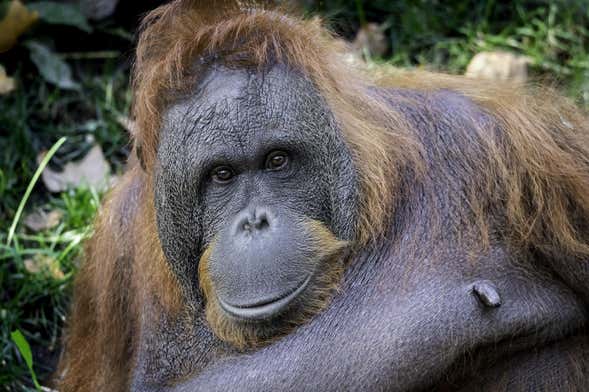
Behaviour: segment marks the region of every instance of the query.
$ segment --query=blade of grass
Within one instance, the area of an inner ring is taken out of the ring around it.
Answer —
[[[24,207],[32,191],[42,172],[52,157],[61,146],[66,140],[66,137],[62,137],[53,145],[49,151],[45,156],[34,174],[27,188],[23,197],[20,202],[11,226],[9,230],[7,241],[6,245],[9,246],[13,238],[15,233],[16,227],[24,209]]]
[[[361,27],[365,27],[367,24],[367,22],[363,6],[361,0],[356,0],[355,2],[359,20],[360,22]]]
[[[32,353],[29,345],[21,331],[17,329],[17,330],[11,332],[11,338],[17,347],[25,362],[29,370],[34,384],[37,390],[41,390],[41,386],[38,382],[36,375],[33,369],[33,364]]]

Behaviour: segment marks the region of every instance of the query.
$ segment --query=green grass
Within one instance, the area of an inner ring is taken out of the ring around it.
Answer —
[[[6,222],[10,222],[24,190],[37,165],[36,158],[38,152],[47,149],[63,135],[69,139],[51,162],[52,166],[58,166],[72,160],[80,159],[90,147],[93,139],[99,143],[116,170],[122,168],[128,149],[128,138],[117,119],[128,112],[130,96],[127,86],[128,82],[127,68],[118,69],[108,63],[99,69],[91,69],[81,73],[83,87],[82,91],[64,91],[47,84],[33,75],[16,74],[22,83],[15,93],[0,98],[0,145],[11,147],[0,149],[0,230],[6,229]],[[34,197],[43,199],[45,195],[38,192]]]
[[[584,108],[589,108],[589,3],[585,0],[562,0],[558,1],[538,0],[518,0],[507,2],[498,1],[460,0],[435,1],[427,0],[399,1],[380,0],[368,1],[332,0],[312,1],[311,11],[322,13],[336,31],[351,38],[363,19],[380,23],[387,27],[385,32],[391,48],[385,62],[404,67],[424,67],[428,69],[462,74],[472,57],[480,51],[505,50],[527,56],[532,60],[530,68],[532,78],[558,84],[569,95],[575,98]],[[360,6],[363,12],[358,12]]]
[[[115,172],[121,172],[128,150],[128,137],[117,119],[128,112],[130,97],[128,86],[128,68],[117,69],[106,61],[98,70],[82,68],[78,75],[84,88],[80,91],[62,91],[26,74],[17,75],[21,83],[18,90],[7,96],[0,96],[0,119],[0,146],[11,146],[0,150],[0,390],[26,390],[34,387],[26,364],[10,336],[12,331],[20,330],[32,348],[34,368],[42,384],[46,382],[59,353],[59,341],[71,293],[71,283],[82,257],[82,243],[91,231],[91,224],[100,202],[100,195],[92,189],[82,187],[58,194],[49,194],[40,181],[34,188],[31,198],[25,206],[23,216],[34,209],[59,210],[64,212],[60,222],[55,228],[36,233],[26,228],[19,219],[13,240],[7,244],[9,229],[28,185],[37,167],[36,152],[48,149],[60,137],[67,136],[68,140],[58,151],[51,164],[57,166],[82,157],[94,139],[101,145]]]
[[[91,223],[100,202],[100,196],[89,188],[78,188],[61,194],[59,198],[51,198],[43,207],[47,209],[60,209],[65,213],[58,227],[39,233],[29,233],[20,229],[8,246],[5,233],[0,234],[0,281],[2,289],[0,338],[2,342],[0,384],[20,389],[28,385],[28,372],[10,339],[10,333],[16,329],[20,329],[32,347],[37,372],[43,380],[52,369],[42,366],[54,363],[59,347],[60,329],[65,319],[72,278],[80,262],[81,244],[91,231]]]
[[[32,348],[33,366],[41,384],[45,383],[59,352],[59,341],[71,293],[71,284],[83,256],[82,242],[91,234],[91,223],[99,205],[101,195],[83,186],[60,194],[49,194],[41,183],[37,184],[25,206],[24,215],[37,208],[63,211],[63,216],[56,228],[36,233],[25,228],[19,220],[14,238],[7,246],[7,235],[25,191],[37,167],[37,153],[50,148],[59,138],[66,136],[67,140],[50,164],[54,167],[82,157],[94,140],[101,145],[115,172],[120,172],[129,150],[128,139],[118,120],[129,109],[128,67],[112,56],[85,56],[83,47],[68,62],[74,71],[74,77],[82,86],[81,91],[64,91],[43,82],[30,63],[24,50],[18,48],[0,57],[0,61],[18,81],[18,90],[0,99],[0,231],[0,390],[25,390],[34,388],[26,362],[11,339],[11,331],[20,330]],[[589,108],[589,13],[586,0],[541,1],[519,0],[512,2],[461,0],[436,1],[424,0],[399,1],[319,0],[309,2],[309,11],[323,14],[336,31],[350,38],[363,21],[384,23],[391,50],[383,61],[405,67],[421,67],[461,74],[473,55],[484,50],[506,49],[532,58],[531,72],[533,77],[555,81],[582,105]]]

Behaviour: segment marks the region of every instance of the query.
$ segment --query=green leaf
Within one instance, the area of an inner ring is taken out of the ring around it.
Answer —
[[[77,90],[80,88],[79,84],[73,81],[70,67],[61,57],[46,46],[40,43],[33,41],[29,41],[24,44],[29,49],[31,61],[35,64],[41,75],[46,81],[55,85],[63,89]]]
[[[27,366],[31,374],[32,379],[36,388],[39,390],[41,390],[40,384],[39,384],[35,373],[33,369],[33,362],[32,353],[29,345],[24,336],[20,330],[16,330],[11,332],[11,338],[17,347]]]
[[[37,11],[41,19],[45,22],[52,24],[67,25],[76,27],[88,33],[92,32],[92,28],[89,24],[85,16],[81,13],[80,9],[71,4],[51,2],[49,1],[41,1],[37,2],[27,3],[27,8]]]

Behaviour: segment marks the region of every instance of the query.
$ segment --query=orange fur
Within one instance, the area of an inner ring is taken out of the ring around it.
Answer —
[[[85,250],[86,262],[78,273],[74,290],[75,297],[67,328],[63,354],[60,363],[57,382],[61,391],[106,390],[108,386],[116,390],[125,389],[127,374],[130,370],[131,360],[134,345],[132,341],[136,320],[135,308],[132,303],[134,294],[134,273],[128,252],[135,239],[118,229],[128,225],[120,215],[120,205],[125,203],[125,191],[134,178],[141,175],[136,171],[130,171],[115,190],[111,192],[97,218],[95,231]],[[101,364],[96,367],[89,364]]]
[[[159,302],[170,315],[181,311],[182,296],[177,282],[165,260],[155,229],[154,209],[152,199],[146,194],[149,184],[147,177],[135,164],[110,193],[98,215],[92,239],[86,244],[85,253],[86,261],[77,275],[74,290],[74,301],[66,328],[63,353],[56,377],[56,382],[60,391],[111,390],[124,390],[128,388],[129,376],[133,366],[138,334],[138,312],[145,298],[152,298]]]

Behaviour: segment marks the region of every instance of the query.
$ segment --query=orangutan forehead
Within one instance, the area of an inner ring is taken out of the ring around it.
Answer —
[[[237,135],[242,136],[260,131],[302,131],[307,128],[315,128],[325,126],[329,111],[316,90],[313,83],[302,74],[285,66],[277,65],[263,71],[244,69],[231,69],[220,66],[212,68],[197,86],[191,96],[172,106],[164,116],[164,134],[168,132],[180,133],[189,138],[196,137],[200,139],[202,135],[227,137],[231,139]],[[207,143],[207,139],[200,142]]]
[[[280,102],[283,107],[285,103],[295,104],[300,101],[311,99],[319,99],[319,95],[310,80],[300,72],[284,65],[280,64],[261,69],[243,68],[229,68],[219,65],[211,67],[197,85],[188,100],[196,102],[205,109],[211,106],[216,106],[228,102],[234,102],[242,105],[261,105],[271,108],[276,106],[272,102]]]

